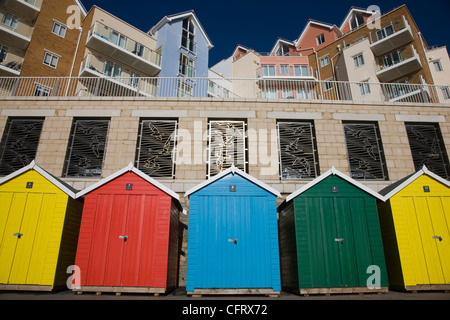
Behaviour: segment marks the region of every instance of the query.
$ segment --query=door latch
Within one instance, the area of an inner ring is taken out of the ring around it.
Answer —
[[[228,239],[228,242],[234,242],[232,243],[237,244],[237,239]]]
[[[125,243],[126,240],[127,242],[128,236],[124,235],[120,235],[119,238],[119,239],[123,239]]]
[[[438,236],[434,236],[431,238],[436,239],[440,241],[442,241],[442,237]]]
[[[335,242],[339,242],[343,244],[344,244],[344,239],[342,238],[335,238]]]
[[[14,233],[13,236],[17,236],[19,240],[23,235],[22,233]]]

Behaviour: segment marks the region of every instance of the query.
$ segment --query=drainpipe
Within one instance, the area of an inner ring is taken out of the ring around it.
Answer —
[[[338,53],[331,58],[331,63],[332,73],[333,81],[337,81],[335,75],[334,65],[333,60],[335,58],[339,55],[341,54],[341,49],[339,44],[338,47]],[[340,96],[339,91],[336,87],[335,90],[338,99],[339,101]]]
[[[78,28],[79,32],[78,38],[77,45],[73,60],[69,77],[69,79],[66,92],[65,95],[67,97],[70,85],[71,78],[73,74],[74,65],[76,60],[77,55],[79,48],[81,37],[82,31],[83,31],[82,27],[80,27]]]
[[[318,80],[321,81],[320,70],[319,66],[317,53],[314,47],[309,47],[311,48],[296,49],[298,52],[303,51],[309,50],[313,50],[314,56],[315,54],[316,66],[317,70]],[[322,87],[323,86],[319,85],[320,93],[321,97],[323,97]]]

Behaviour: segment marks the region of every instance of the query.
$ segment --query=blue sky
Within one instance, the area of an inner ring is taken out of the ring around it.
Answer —
[[[115,0],[81,0],[88,11],[95,4],[143,31],[147,31],[165,16],[186,11],[193,9],[200,21],[214,46],[210,53],[210,66],[230,56],[238,43],[261,52],[269,52],[279,37],[294,41],[301,33],[309,18],[335,24],[339,26],[352,6],[366,8],[371,5],[378,5],[383,14],[401,5],[406,4],[429,46],[437,45],[450,47],[450,34],[448,24],[450,17],[450,0],[382,0],[362,1],[336,0],[332,1],[326,0],[319,1],[315,0],[228,0],[224,1],[190,0],[149,1],[135,0],[120,1]]]

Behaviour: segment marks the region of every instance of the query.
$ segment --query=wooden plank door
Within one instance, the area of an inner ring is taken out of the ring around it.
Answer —
[[[5,222],[0,245],[0,283],[4,284],[8,284],[10,279],[10,275],[15,255],[17,245],[20,240],[16,234],[21,233],[21,227],[24,210],[26,204],[27,194],[25,193],[10,193],[6,194],[2,194],[0,200],[3,200],[0,204],[2,211],[2,222]]]

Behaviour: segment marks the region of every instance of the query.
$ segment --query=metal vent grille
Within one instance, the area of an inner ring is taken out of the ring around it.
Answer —
[[[246,138],[245,121],[209,121],[209,130],[208,173],[208,177],[211,177],[229,168],[234,164],[234,166],[245,172],[246,170]]]
[[[382,153],[382,148],[380,136],[376,123],[344,123],[344,131],[346,140],[348,157],[351,177],[355,179],[372,180],[388,180],[384,157]]]
[[[439,128],[436,124],[406,124],[406,128],[414,164],[416,171],[421,169],[425,165],[429,170],[446,179],[450,179],[450,165],[440,133]]]
[[[317,152],[314,146],[313,128],[312,123],[304,122],[278,122],[277,125],[278,129],[279,145],[280,171],[281,179],[306,179],[315,178],[318,174]]]
[[[97,177],[101,176],[106,146],[106,142],[110,120],[108,119],[94,119],[87,120],[75,119],[73,125],[72,133],[66,163],[65,176],[72,177]]]
[[[15,118],[8,121],[2,143],[1,148],[2,151],[0,163],[0,175],[7,175],[16,171],[29,164],[35,158],[38,145],[44,121],[44,118]]]
[[[177,132],[177,120],[141,120],[136,163],[137,168],[152,177],[167,178],[173,178],[175,173],[175,152]]]

